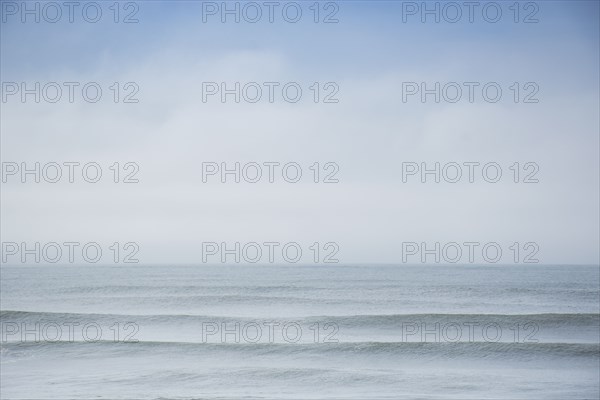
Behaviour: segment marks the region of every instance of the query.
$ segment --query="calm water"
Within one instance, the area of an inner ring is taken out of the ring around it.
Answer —
[[[1,289],[2,346],[1,389],[4,399],[120,398],[125,399],[179,398],[183,399],[252,398],[333,399],[341,398],[472,399],[595,399],[599,398],[600,280],[598,267],[541,266],[450,267],[366,266],[305,267],[291,266],[118,267],[2,267]]]

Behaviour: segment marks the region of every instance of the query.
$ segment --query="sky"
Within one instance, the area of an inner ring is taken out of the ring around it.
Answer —
[[[303,255],[297,264],[323,263],[328,253],[341,264],[372,263],[436,263],[436,255],[426,253],[440,243],[440,262],[455,261],[456,242],[463,252],[456,263],[522,263],[528,258],[540,264],[599,264],[599,2],[589,1],[490,2],[474,2],[471,22],[466,2],[341,1],[337,2],[275,2],[270,23],[268,2],[141,1],[137,2],[78,2],[71,23],[65,2],[2,2],[0,41],[2,194],[0,230],[4,265],[36,263],[33,255],[22,260],[10,243],[35,247],[35,243],[98,243],[104,253],[98,264],[114,263],[112,243],[119,243],[118,264],[134,249],[140,265],[222,263],[221,250],[251,243],[297,243]],[[94,184],[82,178],[80,167],[88,162],[100,167],[103,176]],[[491,243],[502,251],[502,258],[486,257],[480,249]],[[240,164],[240,183],[231,173],[221,180],[222,162],[229,170]],[[22,183],[21,168],[33,169],[40,164],[40,183],[30,173]],[[439,184],[432,173],[421,177],[422,168],[434,169],[439,164]],[[472,262],[467,258],[465,243],[477,243]],[[55,184],[51,181],[55,163],[61,166],[62,177]],[[239,103],[231,93],[222,98],[222,89],[233,90],[239,81]],[[39,81],[39,104],[33,92],[22,97],[23,84],[34,92]],[[66,163],[78,163],[71,184]],[[223,7],[237,7],[241,15],[223,14]],[[438,23],[435,14],[423,14],[423,7],[440,10]],[[253,260],[251,245],[240,261]],[[102,89],[102,98],[93,103],[96,86]],[[274,262],[290,262],[276,250]],[[205,243],[219,243],[217,254],[202,254],[215,249]],[[274,166],[273,183],[268,180],[268,163]],[[292,167],[284,179],[280,169],[288,163]],[[474,165],[473,183],[468,180],[468,165]],[[261,166],[261,180],[253,181],[257,165]],[[92,82],[87,101],[81,88]],[[76,255],[74,264],[93,264]],[[224,263],[235,263],[235,256],[225,254]],[[39,18],[22,10],[34,10],[38,3]],[[53,258],[50,247],[40,263]],[[258,8],[262,14],[258,22],[251,22]],[[298,87],[303,91],[297,102],[292,102]],[[462,176],[453,184],[457,164]],[[72,82],[73,100],[65,83]],[[254,103],[258,86],[263,96]],[[493,168],[483,177],[484,164]],[[265,253],[258,263],[270,263]],[[70,263],[64,255],[56,264]],[[503,173],[494,184],[495,170]],[[216,164],[218,173],[206,175]],[[295,170],[303,173],[295,184]],[[495,102],[497,87],[503,92]]]

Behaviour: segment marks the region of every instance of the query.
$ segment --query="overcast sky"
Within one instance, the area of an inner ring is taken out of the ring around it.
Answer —
[[[270,24],[265,6],[260,22],[220,22],[220,14],[203,16],[203,2],[138,2],[139,10],[123,4],[116,24],[110,2],[102,3],[102,20],[89,24],[76,9],[73,24],[64,15],[58,23],[22,21],[19,13],[2,1],[1,48],[2,93],[1,154],[5,173],[9,163],[98,163],[104,173],[99,183],[86,183],[76,171],[75,183],[21,182],[20,174],[7,176],[2,186],[1,225],[2,242],[61,242],[138,243],[140,264],[201,264],[202,242],[300,242],[306,252],[312,243],[338,243],[340,263],[402,263],[402,243],[498,242],[506,253],[503,263],[512,263],[511,243],[537,243],[540,263],[597,264],[599,255],[599,14],[597,1],[537,2],[538,9],[521,4],[518,24],[508,2],[501,5],[503,15],[497,23],[486,22],[481,11],[485,2],[475,9],[472,24],[465,13],[457,24],[427,16],[425,24],[403,2],[355,1],[320,5],[319,23],[314,22],[313,2],[301,2],[302,16],[298,23],[287,23],[278,7]],[[264,178],[258,183],[221,183],[219,174],[202,180],[202,163],[297,162],[304,173],[299,183],[287,183],[276,168],[275,184]],[[473,184],[464,176],[458,183],[422,181],[419,174],[403,178],[403,163],[498,163],[504,173],[498,183],[488,183],[476,168]],[[10,94],[10,82],[33,84],[80,82],[70,104],[64,84],[63,97],[56,103]],[[261,101],[235,103],[231,94],[223,104],[218,93],[203,102],[203,82],[234,84],[259,83],[264,89]],[[454,103],[428,95],[424,104],[419,93],[402,100],[406,82],[442,83],[456,82],[464,88],[461,99]],[[113,183],[112,164],[119,161],[123,180],[125,162],[137,163],[139,183]],[[81,96],[81,86],[96,81],[104,91],[101,101],[88,103]],[[338,183],[314,183],[311,165],[319,161],[320,181],[336,168],[323,169],[326,162],[336,163]],[[304,92],[295,104],[282,99],[281,87],[295,81]],[[496,104],[483,99],[482,87],[491,81],[503,89],[502,97]],[[271,104],[264,82],[278,82]],[[477,82],[471,103],[464,82]],[[124,24],[121,20],[133,11],[139,23]],[[113,82],[119,82],[119,103],[113,102]],[[122,102],[137,86],[136,103]],[[519,183],[514,183],[514,162],[520,163]],[[323,103],[325,95],[335,92],[336,103]],[[522,182],[533,170],[538,183]],[[319,103],[313,101],[315,81],[319,87]],[[322,23],[331,12],[339,23]],[[539,102],[523,103],[528,94]],[[519,87],[518,102],[514,101],[516,81]],[[527,16],[540,22],[522,23]]]

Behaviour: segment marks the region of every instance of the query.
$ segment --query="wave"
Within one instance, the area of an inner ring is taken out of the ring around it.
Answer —
[[[138,322],[154,322],[161,321],[165,322],[180,321],[200,322],[204,321],[217,322],[243,322],[281,320],[307,323],[322,322],[331,322],[348,327],[399,326],[403,324],[418,323],[430,324],[465,323],[475,322],[480,323],[501,323],[505,324],[518,323],[534,323],[552,326],[598,326],[600,322],[600,315],[591,313],[553,313],[531,314],[438,314],[434,313],[418,314],[372,314],[350,315],[333,315],[311,316],[295,318],[285,317],[235,317],[208,315],[178,314],[143,314],[139,315],[129,314],[75,313],[64,313],[10,310],[0,310],[0,319],[13,322],[28,321],[42,321],[46,320],[59,321],[84,320],[126,320]]]
[[[377,355],[393,357],[404,356],[413,356],[439,358],[480,358],[533,359],[541,357],[589,357],[597,359],[600,353],[600,344],[580,343],[528,343],[474,342],[445,343],[401,342],[356,342],[334,343],[207,343],[156,341],[123,342],[105,341],[90,342],[78,341],[68,342],[61,341],[57,342],[10,342],[1,344],[3,356],[22,350],[49,351],[67,352],[72,351],[82,351],[87,353],[98,351],[102,354],[109,354],[113,351],[119,354],[126,352],[163,352],[171,354],[182,354],[192,355],[210,353],[232,352],[244,355],[321,355],[325,354],[336,355]]]
[[[406,323],[428,324],[427,325],[438,323],[442,324],[455,323],[459,324],[476,322],[480,324],[495,323],[506,325],[515,324],[524,324],[531,323],[555,326],[563,325],[574,326],[598,326],[600,322],[600,315],[589,313],[553,313],[531,314],[439,314],[430,313],[426,314],[403,314],[381,315],[356,315],[344,317],[333,317],[338,323],[349,326],[369,326],[373,325],[382,326],[399,326]]]

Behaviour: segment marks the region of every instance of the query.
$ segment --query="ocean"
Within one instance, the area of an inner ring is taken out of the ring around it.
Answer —
[[[3,399],[598,399],[600,395],[600,276],[598,266],[409,266],[405,265],[301,266],[216,266],[22,266],[1,268],[0,312],[2,327],[0,382]]]

